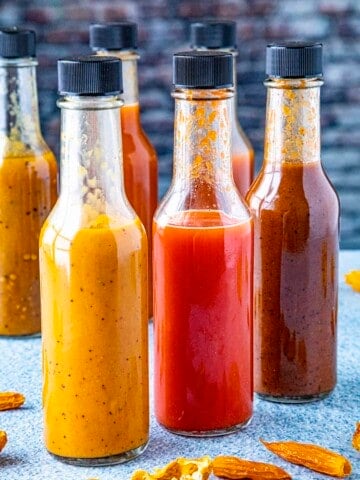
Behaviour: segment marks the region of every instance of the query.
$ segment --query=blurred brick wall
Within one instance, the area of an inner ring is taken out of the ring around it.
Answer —
[[[187,47],[189,20],[205,16],[229,18],[237,20],[239,51],[238,71],[239,115],[242,125],[255,146],[257,170],[262,162],[265,92],[263,85],[265,44],[270,41],[294,38],[321,40],[325,45],[325,85],[322,92],[323,162],[340,195],[342,206],[342,247],[360,247],[360,34],[360,0],[150,0],[76,1],[44,0],[20,1],[6,0],[0,2],[0,17],[2,25],[19,25],[34,29],[38,36],[38,81],[43,132],[47,141],[58,155],[59,112],[56,106],[56,60],[65,55],[88,52],[88,27],[90,23],[126,19],[138,22],[141,60],[139,67],[143,125],[156,147],[159,155],[160,190],[161,196],[169,184],[172,168],[173,119],[173,101],[170,96],[171,76],[171,56],[174,51]]]

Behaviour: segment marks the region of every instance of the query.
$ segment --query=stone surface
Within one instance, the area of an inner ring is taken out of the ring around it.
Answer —
[[[77,479],[120,480],[130,480],[131,474],[135,469],[151,469],[179,456],[195,457],[207,454],[214,456],[221,454],[237,455],[245,458],[274,463],[286,469],[295,479],[308,480],[323,480],[327,477],[288,463],[274,456],[260,444],[259,439],[274,440],[287,439],[320,444],[346,455],[352,463],[354,472],[350,479],[360,479],[360,455],[351,446],[351,440],[355,425],[359,420],[360,402],[359,340],[360,336],[360,294],[352,291],[343,281],[344,272],[360,267],[360,251],[341,251],[340,262],[338,376],[338,385],[330,397],[320,402],[304,405],[283,405],[256,400],[253,419],[250,425],[242,431],[228,436],[205,439],[192,439],[173,435],[158,427],[153,415],[153,402],[151,398],[151,434],[148,448],[138,459],[122,465],[103,468],[88,468],[68,466],[55,460],[45,451],[42,441],[40,339],[0,339],[0,391],[13,390],[22,392],[26,397],[26,404],[19,410],[0,412],[0,428],[8,432],[8,443],[0,456],[0,480],[73,480]],[[150,350],[152,354],[152,335],[150,335]]]
[[[360,234],[355,226],[355,219],[360,216],[360,139],[359,131],[360,125],[360,2],[356,0],[238,0],[212,0],[201,2],[190,0],[144,0],[115,2],[107,0],[78,1],[42,0],[25,1],[1,0],[0,5],[0,18],[3,25],[20,25],[37,30],[39,43],[38,54],[40,64],[38,72],[41,116],[44,135],[51,147],[59,154],[59,112],[56,106],[56,60],[60,57],[88,51],[88,27],[90,22],[114,21],[126,18],[139,23],[139,49],[141,56],[139,73],[144,127],[158,150],[160,161],[159,177],[161,197],[169,184],[171,172],[173,113],[173,101],[171,97],[171,56],[173,52],[188,47],[189,20],[207,16],[227,17],[237,21],[239,50],[238,69],[239,115],[243,127],[253,143],[256,151],[256,167],[258,171],[262,161],[264,115],[265,111],[264,64],[266,44],[272,41],[294,38],[316,39],[324,43],[324,61],[325,83],[322,94],[323,136],[324,155],[327,172],[342,196],[345,191],[351,194],[356,208],[349,211],[345,205],[343,212],[354,226],[342,231],[342,247],[360,247]],[[346,200],[346,206],[352,203]]]

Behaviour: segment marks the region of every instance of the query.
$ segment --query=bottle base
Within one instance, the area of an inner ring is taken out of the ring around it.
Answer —
[[[66,457],[62,456],[49,452],[54,458],[64,463],[69,464],[74,466],[93,467],[109,466],[124,463],[133,459],[143,453],[149,443],[147,441],[146,443],[134,449],[119,454],[106,457],[96,458],[84,458]]]
[[[212,437],[229,435],[237,432],[243,429],[249,425],[252,419],[252,416],[243,422],[230,427],[225,428],[223,429],[205,430],[196,431],[198,430],[189,431],[179,430],[167,427],[167,426],[160,424],[160,426],[169,432],[180,436],[193,437]]]
[[[34,332],[36,333],[24,334],[17,334],[19,335],[11,334],[10,335],[4,334],[0,334],[0,339],[8,339],[12,340],[21,339],[21,340],[28,339],[40,338],[41,336],[41,332]]]
[[[293,404],[297,404],[310,403],[320,401],[328,397],[332,392],[332,390],[316,394],[299,396],[277,396],[260,393],[256,393],[256,395],[259,399],[271,402],[278,403]]]

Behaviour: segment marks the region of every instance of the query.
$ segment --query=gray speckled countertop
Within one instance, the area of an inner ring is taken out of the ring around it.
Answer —
[[[274,463],[286,469],[295,479],[306,480],[330,478],[290,464],[274,456],[259,443],[259,437],[269,440],[294,439],[299,441],[317,443],[341,452],[349,458],[353,465],[351,480],[360,478],[360,453],[351,448],[351,440],[356,421],[360,421],[360,294],[352,291],[343,281],[344,273],[352,269],[360,269],[360,250],[354,251],[342,251],[340,257],[339,340],[338,385],[332,396],[321,402],[304,405],[280,405],[257,400],[253,420],[245,430],[229,436],[206,439],[192,439],[172,435],[159,427],[151,415],[151,435],[149,444],[145,452],[135,460],[118,466],[92,468],[76,467],[63,464],[53,458],[45,451],[42,441],[41,385],[40,339],[9,340],[0,338],[0,391],[13,390],[22,392],[26,397],[26,403],[20,410],[0,412],[0,429],[8,432],[8,444],[0,455],[0,480],[26,480],[30,479],[53,480],[86,480],[92,478],[103,480],[128,480],[135,469],[142,468],[147,469],[164,464],[177,456],[195,457],[207,454],[214,456],[221,454],[237,455],[250,459]]]

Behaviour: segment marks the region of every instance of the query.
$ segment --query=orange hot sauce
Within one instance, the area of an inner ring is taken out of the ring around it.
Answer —
[[[254,168],[254,151],[250,145],[244,145],[245,149],[243,150],[237,150],[235,141],[233,140],[231,155],[232,163],[232,169],[233,173],[234,181],[240,193],[245,197],[253,180]]]
[[[149,319],[153,314],[152,304],[153,300],[152,275],[152,221],[158,202],[158,172],[156,151],[141,126],[139,100],[137,66],[138,57],[137,50],[137,23],[122,21],[90,25],[90,46],[99,55],[116,56],[122,61],[123,95],[124,105],[121,110],[122,145],[123,153],[123,163],[125,190],[127,198],[144,225],[148,239],[148,276],[149,286],[148,293]]]
[[[42,232],[40,256],[42,275],[42,313],[45,320],[43,328],[44,346],[43,352],[44,376],[43,401],[46,420],[44,429],[46,448],[59,457],[93,458],[107,457],[135,449],[147,442],[148,434],[148,391],[146,294],[139,297],[139,292],[146,291],[146,272],[142,267],[147,260],[145,235],[138,219],[122,223],[100,214],[87,228],[82,228],[69,238],[50,221],[46,223]],[[90,259],[97,259],[90,269]]]
[[[240,125],[237,115],[237,99],[236,90],[237,86],[236,61],[238,54],[236,32],[236,22],[225,20],[212,19],[193,22],[190,27],[190,44],[193,49],[201,51],[221,51],[231,53],[233,60],[233,81],[235,88],[235,93],[232,102],[232,122],[231,154],[232,168],[234,181],[241,195],[245,197],[253,180],[254,172],[254,151],[250,142]]]
[[[149,290],[149,317],[152,317],[152,220],[157,204],[158,193],[157,184],[157,156],[154,148],[148,139],[141,126],[140,119],[140,112],[139,103],[134,104],[125,105],[120,109],[121,113],[122,136],[123,148],[123,160],[125,191],[130,202],[144,226],[148,237],[149,253],[148,272]]]
[[[57,198],[57,168],[56,161],[51,151],[47,150],[43,153],[37,155],[31,152],[22,156],[7,156],[1,160],[0,165],[0,281],[0,335],[28,335],[40,332],[41,327],[40,310],[40,300],[38,242],[41,227]]]
[[[40,230],[46,218],[56,201],[57,195],[57,164],[54,156],[42,137],[39,119],[36,76],[36,36],[34,31],[14,28],[0,28],[0,165],[0,336],[18,336],[39,334],[41,329],[38,245]]]

